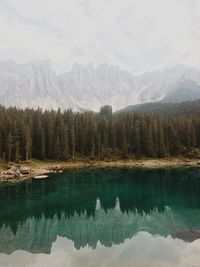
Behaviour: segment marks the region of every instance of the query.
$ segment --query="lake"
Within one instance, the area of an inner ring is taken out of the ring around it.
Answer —
[[[95,169],[71,170],[51,175],[49,179],[37,180],[36,179],[16,184],[0,184],[0,267],[77,267],[81,266],[88,267],[126,267],[130,266],[139,267],[175,266],[185,267],[200,266],[200,169],[187,168],[167,169],[134,169]]]

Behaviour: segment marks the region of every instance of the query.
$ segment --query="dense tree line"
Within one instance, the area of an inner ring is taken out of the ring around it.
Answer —
[[[200,145],[200,117],[196,115],[184,116],[162,116],[157,113],[127,112],[126,113],[112,114],[112,108],[108,106],[102,107],[100,113],[97,114],[92,112],[79,113],[68,110],[64,112],[59,111],[47,111],[43,112],[41,109],[35,110],[29,109],[5,108],[0,106],[0,158],[9,161],[27,160],[33,158],[42,160],[47,159],[61,160],[72,159],[80,157],[101,158],[119,156],[124,158],[131,157],[158,157],[184,155],[189,155],[198,156]]]
[[[199,115],[200,117],[200,100],[195,100],[193,101],[189,101],[177,103],[169,103],[159,102],[140,104],[126,107],[126,108],[116,112],[117,113],[126,112],[130,111],[131,112],[137,112],[154,113],[158,113],[162,115],[174,115],[178,116],[178,115],[182,116],[189,115]]]

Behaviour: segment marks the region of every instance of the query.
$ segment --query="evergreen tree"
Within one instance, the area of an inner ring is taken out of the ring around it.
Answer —
[[[28,125],[26,125],[25,128],[25,160],[28,161],[28,160],[31,155],[31,136],[30,129]],[[44,153],[43,151],[42,153]],[[43,156],[44,158],[44,155]]]
[[[138,118],[135,122],[135,124],[133,136],[133,151],[136,156],[139,156],[141,153],[141,140],[140,125]]]
[[[158,157],[162,157],[166,156],[166,150],[164,140],[164,135],[163,128],[161,122],[160,118],[159,120],[158,118]]]
[[[6,146],[7,144],[8,158],[8,162],[12,161],[11,160],[11,154],[13,146],[13,135],[9,132],[7,139]]]
[[[198,113],[184,115],[176,112],[171,114],[167,113],[168,115],[155,113],[129,112],[112,114],[112,108],[108,106],[102,108],[100,113],[87,112],[83,113],[74,113],[70,110],[63,112],[59,111],[47,111],[43,112],[39,109],[35,111],[28,109],[23,110],[15,108],[5,108],[0,106],[0,159],[19,161],[20,159],[27,160],[31,158],[40,159],[51,159],[62,160],[73,159],[76,157],[104,158],[113,156],[132,157],[139,157],[143,156],[154,157],[159,157],[183,155],[200,155],[200,119]]]

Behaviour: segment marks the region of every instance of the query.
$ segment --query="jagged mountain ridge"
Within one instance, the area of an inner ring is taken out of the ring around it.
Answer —
[[[115,66],[106,64],[102,64],[96,67],[92,63],[85,65],[75,63],[70,71],[61,75],[56,75],[49,62],[43,61],[30,62],[25,64],[18,64],[12,61],[6,62],[0,62],[0,104],[6,106],[29,107],[34,108],[41,107],[44,109],[56,109],[60,107],[62,110],[71,108],[75,111],[89,110],[98,111],[101,106],[108,104],[113,106],[113,110],[117,110],[122,109],[130,105],[151,102],[162,101],[166,102],[170,97],[174,99],[178,102],[185,100],[190,96],[186,94],[188,84],[193,93],[192,101],[200,97],[200,70],[180,65],[175,67],[159,71],[148,72],[141,75],[134,75]],[[184,94],[179,93],[183,88]]]
[[[6,106],[29,107],[34,108],[41,107],[44,109],[56,109],[60,106],[61,107],[67,106],[68,107],[75,105],[75,103],[72,104],[70,97],[63,98],[63,94],[57,84],[57,78],[56,74],[52,69],[49,63],[45,62],[32,62],[25,64],[17,64],[11,61],[5,63],[0,61],[0,103]]]
[[[185,80],[183,81],[182,81],[178,87],[177,87],[172,91],[167,93],[163,100],[165,102],[172,103],[176,103],[182,101],[193,101],[199,99],[200,99],[200,86],[198,83],[191,80]]]

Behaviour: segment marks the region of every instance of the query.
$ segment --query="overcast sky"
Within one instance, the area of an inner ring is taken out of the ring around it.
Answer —
[[[104,62],[117,65],[134,73],[140,73],[145,71],[181,63],[192,66],[200,66],[200,0],[0,0],[0,60],[14,60],[17,62],[24,62],[32,60],[44,60],[49,59],[57,72],[63,72],[69,70],[74,62],[86,63],[91,62],[98,64]]]

